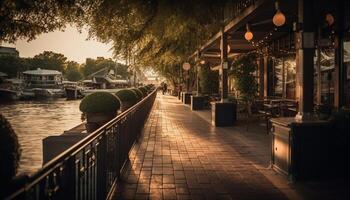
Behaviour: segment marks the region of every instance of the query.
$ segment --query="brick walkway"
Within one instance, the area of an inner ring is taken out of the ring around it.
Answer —
[[[267,156],[269,147],[259,148],[264,152],[253,154],[248,146],[254,147],[254,142],[237,137],[232,137],[235,133],[226,128],[215,128],[183,105],[174,97],[158,95],[152,111],[144,129],[144,133],[130,154],[130,163],[118,187],[114,197],[120,199],[286,199],[285,195],[261,173],[261,169],[266,169],[263,162],[259,162],[258,156]],[[266,135],[261,137],[267,138]]]

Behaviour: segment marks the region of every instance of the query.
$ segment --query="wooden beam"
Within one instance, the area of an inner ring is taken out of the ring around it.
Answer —
[[[254,4],[245,9],[241,14],[229,22],[224,28],[224,33],[228,33],[230,31],[235,31],[237,30],[243,25],[248,22],[247,21],[246,18],[256,11],[256,10],[266,2],[269,0],[257,0]],[[211,47],[215,42],[219,42],[221,35],[221,31],[217,33],[203,45],[198,49],[199,52],[203,52],[207,49]],[[195,57],[195,53],[193,53],[190,57],[190,58],[194,58]]]

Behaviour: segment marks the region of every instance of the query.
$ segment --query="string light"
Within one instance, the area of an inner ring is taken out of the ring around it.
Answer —
[[[284,25],[286,21],[286,17],[285,16],[281,11],[279,7],[279,3],[277,0],[275,3],[276,12],[273,18],[273,22],[275,26],[279,27]]]
[[[249,24],[246,24],[246,32],[244,36],[247,41],[251,41],[252,40],[254,36],[250,29],[250,28]]]

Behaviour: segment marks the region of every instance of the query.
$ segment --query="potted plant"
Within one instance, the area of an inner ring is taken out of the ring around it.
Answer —
[[[124,89],[117,91],[115,94],[119,100],[121,104],[121,111],[123,112],[132,106],[138,101],[138,97],[137,97],[135,92],[129,89]]]
[[[0,189],[0,198],[2,198],[2,195],[8,192],[6,187],[9,186],[16,174],[18,169],[21,152],[20,147],[17,136],[10,124],[3,115],[0,114],[0,178],[0,185],[2,186]]]
[[[138,99],[139,102],[143,97],[143,94],[140,90],[136,88],[131,88],[133,89],[129,89],[135,93]]]
[[[116,117],[118,109],[120,108],[120,103],[117,97],[114,95],[110,93],[106,92],[96,92],[91,94],[84,97],[80,104],[79,108],[83,113],[86,118],[86,129],[89,133],[94,131],[98,128],[106,123],[115,117]]]
[[[230,74],[234,77],[236,89],[239,91],[239,97],[245,102],[248,115],[251,115],[252,111],[251,112],[251,107],[256,97],[258,89],[258,85],[256,80],[254,76],[254,73],[257,67],[256,59],[256,55],[252,53],[248,54],[244,54],[238,57],[232,64],[232,68],[230,72]]]
[[[146,97],[148,93],[148,90],[144,87],[140,87],[138,88],[142,93],[144,97]]]

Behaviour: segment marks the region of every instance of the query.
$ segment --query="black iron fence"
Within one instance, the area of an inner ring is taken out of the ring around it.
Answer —
[[[127,161],[129,151],[140,133],[154,102],[156,95],[156,89],[147,96],[147,97],[100,128],[52,160],[36,173],[31,176],[19,189],[8,197],[8,199],[61,199],[65,200],[76,199],[86,199],[90,200],[99,199],[105,199],[111,195],[111,190],[115,185],[123,166]]]

